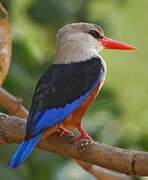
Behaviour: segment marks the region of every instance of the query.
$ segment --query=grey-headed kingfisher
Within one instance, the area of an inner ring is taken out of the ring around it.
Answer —
[[[62,134],[75,128],[80,132],[80,136],[75,138],[76,141],[82,138],[92,139],[82,127],[81,122],[82,118],[95,99],[104,83],[107,69],[106,68],[106,63],[98,53],[105,48],[109,49],[130,50],[137,49],[132,46],[106,37],[101,27],[97,25],[88,23],[80,23],[74,23],[66,25],[59,30],[57,34],[57,44],[56,51],[53,63],[41,77],[38,82],[34,93],[30,110],[27,122],[26,134],[25,139],[21,142],[16,151],[8,163],[8,167],[15,168],[21,165],[24,160],[28,157],[41,138],[45,138],[57,130],[61,134]]]

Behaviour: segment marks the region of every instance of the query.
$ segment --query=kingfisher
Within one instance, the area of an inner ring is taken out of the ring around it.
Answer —
[[[57,32],[56,51],[53,63],[41,77],[38,82],[34,93],[26,127],[26,135],[24,139],[20,144],[8,163],[8,167],[14,169],[20,166],[33,150],[39,141],[49,136],[58,130],[60,136],[76,128],[81,135],[74,137],[74,142],[84,138],[86,139],[93,140],[82,127],[82,123],[81,122],[82,118],[94,101],[104,83],[107,69],[105,62],[99,54],[104,48],[108,49],[127,50],[136,50],[134,46],[106,37],[101,27],[95,24],[79,22],[81,23],[74,23],[66,25]]]

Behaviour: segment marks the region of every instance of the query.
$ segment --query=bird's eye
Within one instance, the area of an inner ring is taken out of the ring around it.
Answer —
[[[93,37],[97,39],[101,38],[100,35],[100,33],[95,30],[91,30],[91,32],[90,30],[88,34],[92,35]]]

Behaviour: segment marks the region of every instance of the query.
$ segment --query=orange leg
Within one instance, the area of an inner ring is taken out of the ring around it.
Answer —
[[[76,142],[82,139],[87,139],[92,140],[92,139],[88,134],[81,126],[81,124],[77,125],[76,127],[81,134],[80,136],[74,138],[74,142]]]

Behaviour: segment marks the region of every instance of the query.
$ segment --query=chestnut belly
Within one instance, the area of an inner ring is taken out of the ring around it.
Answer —
[[[88,109],[94,101],[101,88],[103,84],[104,83],[102,83],[98,85],[91,93],[81,105],[72,113],[62,121],[61,125],[66,129],[70,130],[74,128],[79,124],[81,123],[81,120],[84,115],[87,111]]]

